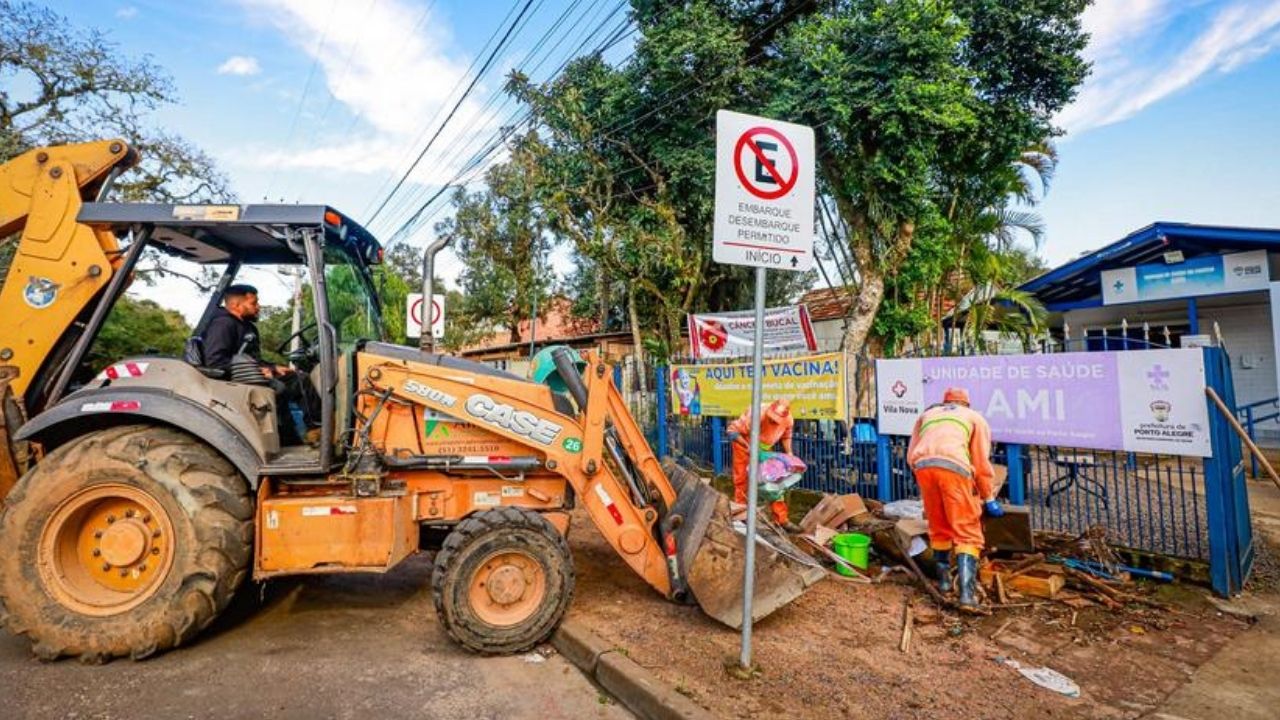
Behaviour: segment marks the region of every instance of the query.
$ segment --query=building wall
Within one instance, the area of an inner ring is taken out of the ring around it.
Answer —
[[[1231,358],[1237,404],[1242,405],[1278,397],[1275,350],[1272,335],[1270,299],[1267,292],[1256,292],[1232,295],[1198,297],[1199,333],[1213,336],[1215,322]],[[1126,319],[1131,329],[1140,328],[1145,320],[1150,324],[1151,341],[1163,343],[1161,328],[1168,325],[1185,331],[1189,321],[1186,300],[1108,306],[1071,311],[1062,315],[1074,338],[1080,338],[1086,330],[1105,328],[1117,334],[1122,319]]]
[[[844,319],[824,320],[812,321],[812,325],[818,352],[832,352],[839,351],[844,332]]]
[[[1273,340],[1269,302],[1259,303],[1222,308],[1201,309],[1200,314],[1202,332],[1212,332],[1213,323],[1217,322],[1232,363],[1232,373],[1238,406],[1278,397],[1275,350]]]

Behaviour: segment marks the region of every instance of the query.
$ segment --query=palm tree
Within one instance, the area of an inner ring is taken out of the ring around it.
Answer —
[[[953,318],[963,318],[962,344],[964,350],[974,350],[980,352],[992,352],[991,334],[998,339],[1016,337],[1022,344],[1023,350],[1029,352],[1037,336],[1045,329],[1048,312],[1042,303],[1031,294],[1016,288],[1001,287],[993,283],[984,283],[971,290],[957,306],[953,314]]]

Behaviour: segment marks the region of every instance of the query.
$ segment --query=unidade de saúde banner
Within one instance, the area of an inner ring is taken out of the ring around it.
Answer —
[[[960,387],[969,391],[972,407],[984,415],[991,427],[994,440],[1002,442],[1206,457],[1212,456],[1205,386],[1203,352],[1199,349],[1164,349],[1136,351],[881,360],[876,362],[876,388],[879,432],[894,435],[910,435],[919,413],[941,400],[946,387]]]
[[[792,415],[798,419],[820,419],[847,420],[845,359],[841,352],[767,361],[763,365],[763,395],[765,403],[782,398],[790,400]],[[677,365],[670,368],[672,412],[676,414],[733,417],[741,415],[750,405],[753,367],[748,363],[729,364]]]

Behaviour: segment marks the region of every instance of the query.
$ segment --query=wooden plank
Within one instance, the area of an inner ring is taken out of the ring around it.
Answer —
[[[909,597],[904,605],[902,624],[902,631],[899,648],[901,653],[909,653],[912,637],[913,629],[913,610]]]
[[[1044,565],[1031,569],[1023,570],[1021,574],[1015,576],[999,567],[989,564],[980,569],[979,578],[984,585],[995,585],[997,594],[1009,590],[1014,590],[1026,595],[1051,599],[1062,589],[1065,583],[1065,577],[1052,566]]]

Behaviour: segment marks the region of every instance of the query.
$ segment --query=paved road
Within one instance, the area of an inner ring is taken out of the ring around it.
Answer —
[[[25,642],[0,631],[0,716],[7,719],[48,718],[308,718],[529,718],[628,718],[626,711],[614,704],[604,704],[601,692],[558,655],[536,664],[517,657],[479,658],[452,645],[438,625],[427,588],[430,565],[425,557],[411,560],[387,576],[347,576],[271,582],[260,605],[256,597],[240,597],[224,617],[192,645],[145,662],[119,661],[97,668],[72,661],[44,664],[32,659]]]

